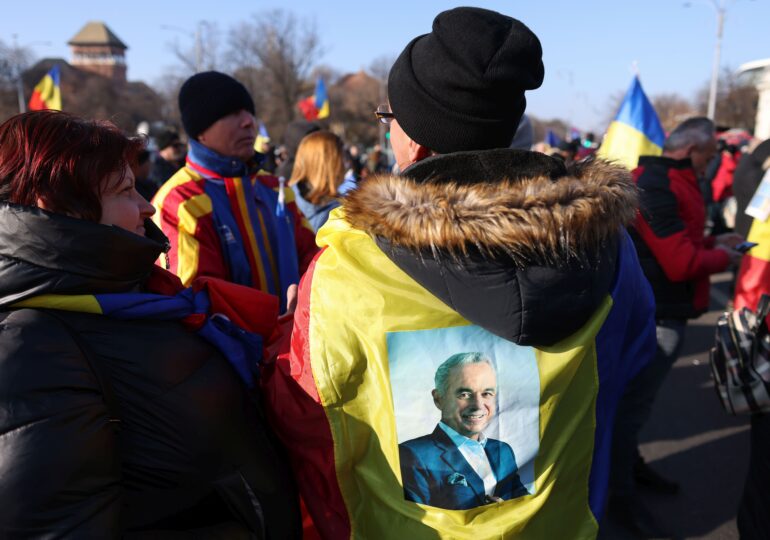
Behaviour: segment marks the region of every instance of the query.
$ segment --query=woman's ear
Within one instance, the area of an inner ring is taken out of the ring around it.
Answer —
[[[36,206],[44,210],[49,210],[49,209],[44,200],[40,197],[39,196],[36,200]]]

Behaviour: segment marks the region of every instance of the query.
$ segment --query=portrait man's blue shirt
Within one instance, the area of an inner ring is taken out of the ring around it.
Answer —
[[[431,434],[407,441],[399,445],[400,462],[405,498],[410,501],[446,509],[469,509],[489,503],[483,479],[470,464],[458,447],[457,442],[464,444],[466,438],[448,427],[438,425]],[[483,443],[474,441],[477,448],[472,450],[470,444],[467,448],[473,452],[482,447],[497,482],[492,496],[507,500],[529,494],[519,479],[514,454],[510,446],[504,442],[486,437]]]

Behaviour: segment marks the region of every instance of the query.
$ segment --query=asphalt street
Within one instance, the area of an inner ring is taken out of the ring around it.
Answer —
[[[648,463],[661,474],[680,483],[680,493],[674,496],[662,496],[642,491],[644,499],[663,528],[672,533],[671,538],[727,540],[738,539],[735,517],[743,486],[749,452],[748,441],[748,417],[731,417],[722,409],[711,381],[708,352],[713,343],[715,323],[731,295],[730,288],[731,274],[713,275],[710,311],[688,325],[684,348],[660,392],[651,417],[641,436],[641,452]],[[619,539],[634,538],[610,527],[602,538]]]

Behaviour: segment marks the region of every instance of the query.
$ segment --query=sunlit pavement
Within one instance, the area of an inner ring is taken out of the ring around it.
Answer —
[[[656,495],[642,490],[644,499],[664,529],[672,533],[672,538],[727,540],[738,539],[735,517],[742,490],[749,455],[748,438],[748,417],[731,417],[721,408],[711,380],[708,353],[714,338],[714,325],[731,295],[730,286],[731,274],[713,275],[710,311],[688,325],[684,349],[662,388],[648,424],[642,434],[641,452],[649,464],[663,475],[680,483],[680,493],[674,496]],[[601,537],[611,539],[633,538],[610,525]]]

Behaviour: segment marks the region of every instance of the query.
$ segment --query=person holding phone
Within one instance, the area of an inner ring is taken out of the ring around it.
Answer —
[[[707,310],[709,300],[710,276],[740,262],[742,253],[735,249],[745,238],[733,233],[704,237],[705,209],[698,181],[717,152],[714,123],[703,117],[688,119],[675,128],[665,141],[662,156],[641,156],[633,175],[640,192],[640,211],[631,231],[643,270],[652,287],[656,303],[657,352],[654,359],[629,384],[617,414],[613,447],[611,483],[613,494],[609,508],[610,514],[627,527],[648,536],[667,536],[656,524],[636,494],[637,484],[642,484],[659,493],[672,494],[678,492],[678,485],[649,468],[639,454],[637,436],[648,418],[655,398],[667,374],[679,355],[688,319],[695,318]]]

